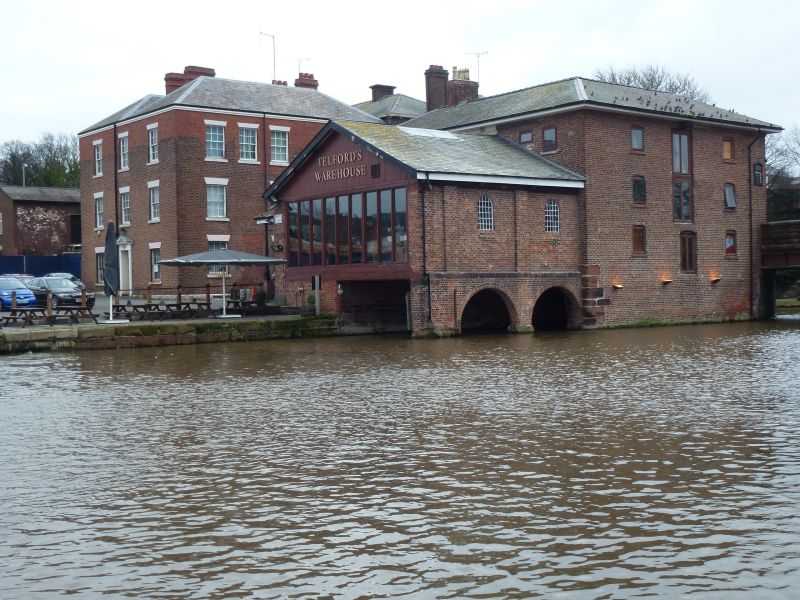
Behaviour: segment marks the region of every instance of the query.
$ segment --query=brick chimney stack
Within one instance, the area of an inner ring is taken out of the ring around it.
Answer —
[[[166,94],[169,94],[177,89],[201,76],[215,77],[215,69],[197,66],[186,66],[183,73],[170,72],[164,75]]]
[[[286,86],[288,85],[287,81],[283,80],[274,80],[273,78],[272,83],[274,85],[279,85]]]
[[[430,111],[447,105],[447,92],[448,72],[439,65],[430,65],[429,69],[425,71],[426,97],[427,110]]]
[[[470,81],[468,68],[464,68],[460,69],[454,66],[453,69],[453,79],[447,82],[447,97],[449,106],[454,106],[464,102],[477,100],[479,83]]]
[[[385,97],[390,96],[394,94],[395,86],[384,85],[380,84],[375,84],[369,87],[372,91],[372,102],[375,102]]]
[[[299,73],[298,78],[294,82],[294,87],[299,87],[308,88],[316,90],[319,84],[315,78],[313,74],[307,73]]]

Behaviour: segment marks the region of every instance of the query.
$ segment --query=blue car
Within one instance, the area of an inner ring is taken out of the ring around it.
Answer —
[[[0,308],[10,311],[12,304],[12,292],[16,292],[16,303],[17,307],[31,307],[36,306],[37,301],[35,296],[31,290],[20,280],[12,277],[0,277]]]

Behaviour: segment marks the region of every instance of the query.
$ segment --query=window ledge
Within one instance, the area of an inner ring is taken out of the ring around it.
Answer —
[[[228,161],[229,160],[223,157],[205,157],[205,161],[208,162],[214,162],[227,163]]]
[[[734,254],[726,254],[724,257],[725,260],[738,260],[738,255]]]
[[[638,201],[632,201],[631,204],[634,207],[638,207],[643,208],[647,206],[647,205],[646,201],[636,202]]]
[[[103,175],[103,173],[97,173],[92,176],[93,179],[101,178]]]
[[[270,161],[270,163],[268,164],[275,166],[288,166],[290,162],[286,161]]]
[[[206,217],[206,221],[209,222],[230,222],[230,218],[228,217]]]
[[[148,220],[148,224],[151,224],[160,223],[160,218],[155,218],[157,219],[152,219]]]
[[[723,163],[728,164],[735,164],[737,163],[736,159],[723,159]]]
[[[733,214],[736,212],[736,208],[734,207],[727,207],[727,206],[723,208],[724,212],[727,213]]]
[[[120,173],[124,172],[129,171],[129,167],[123,167],[125,168],[121,168],[117,171]]]
[[[160,280],[151,280],[149,283],[152,285],[161,285],[162,283],[162,281]]]
[[[124,221],[119,224],[119,227],[130,227],[130,225],[131,225],[129,221]]]
[[[104,227],[95,227],[94,230],[96,232],[98,232],[103,231]]]
[[[222,279],[223,275],[224,274],[218,273],[216,273],[212,274],[211,273],[207,274],[207,279]],[[225,273],[224,276],[226,278],[230,278],[233,276],[229,273]]]
[[[647,252],[632,252],[631,257],[634,258],[646,258],[647,256]]]
[[[635,149],[631,148],[630,150],[630,154],[639,155],[645,155],[645,151],[642,149]]]
[[[556,150],[543,151],[539,154],[544,155],[552,155],[557,154],[559,153],[559,149],[554,149]]]
[[[248,159],[240,159],[239,158],[238,163],[243,164],[250,164],[257,165],[261,164],[260,161],[256,160]]]
[[[159,163],[159,161],[157,158],[156,160],[149,162],[147,162],[145,166],[149,166],[154,165]]]

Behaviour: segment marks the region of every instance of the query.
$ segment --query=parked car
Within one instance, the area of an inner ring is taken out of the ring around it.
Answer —
[[[15,278],[24,281],[28,280],[33,278],[35,276],[28,274],[2,274],[0,277],[7,278]]]
[[[59,273],[49,273],[42,276],[48,278],[52,277],[69,279],[70,280],[77,285],[79,289],[85,289],[85,284],[77,277],[73,273],[61,272]]]
[[[82,291],[70,279],[55,277],[42,277],[38,278],[33,278],[25,282],[28,288],[33,292],[40,306],[46,306],[48,292],[52,292],[53,300],[53,306],[64,305],[69,305],[80,306],[82,298]],[[93,307],[95,302],[95,296],[93,292],[86,292],[87,306]]]
[[[16,303],[18,307],[31,307],[37,305],[37,299],[31,290],[20,280],[15,277],[4,276],[0,276],[0,308],[9,310],[11,308],[13,300],[13,292],[16,292]]]

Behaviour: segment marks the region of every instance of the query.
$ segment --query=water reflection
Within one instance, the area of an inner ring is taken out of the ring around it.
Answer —
[[[0,440],[0,500],[0,597],[68,593],[162,598],[409,597],[585,597],[678,596],[703,591],[736,596],[789,597],[800,573],[798,504],[800,404],[796,366],[800,360],[800,324],[796,320],[769,323],[415,341],[402,338],[326,339],[8,357],[0,362],[5,389]]]

